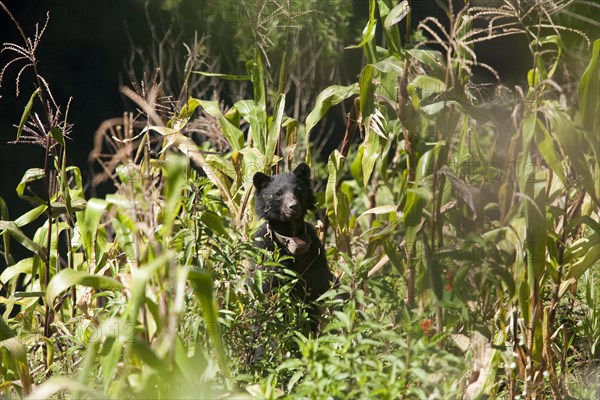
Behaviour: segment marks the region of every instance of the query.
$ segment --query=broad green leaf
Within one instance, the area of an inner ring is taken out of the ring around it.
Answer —
[[[422,75],[417,75],[409,84],[421,90],[422,95],[421,96],[422,99],[426,98],[429,95],[435,93],[440,93],[446,91],[446,86],[444,82],[434,77],[430,76]]]
[[[558,177],[564,186],[566,186],[566,177],[561,163],[559,159],[564,159],[557,148],[555,148],[554,141],[547,130],[542,123],[538,119],[537,129],[535,129],[534,138],[538,149],[552,170]]]
[[[432,116],[447,108],[451,106],[463,111],[463,106],[459,103],[455,101],[451,100],[445,100],[425,105],[420,108],[426,114]],[[468,112],[465,112],[465,118],[466,116]]]
[[[33,257],[29,257],[21,260],[17,263],[5,269],[0,276],[0,280],[4,285],[16,277],[23,273],[31,273],[32,269],[33,261]]]
[[[546,235],[546,197],[545,193],[546,185],[546,171],[539,171],[525,183],[525,203],[526,233],[525,244],[527,255],[527,271],[528,284],[532,292],[536,281],[543,275],[545,265]]]
[[[63,269],[50,280],[46,293],[46,298],[47,304],[54,305],[54,301],[61,293],[70,288],[77,285],[107,290],[117,290],[122,288],[122,284],[113,278],[101,275],[95,275],[80,271],[69,269]]]
[[[445,61],[444,57],[441,52],[435,50],[415,49],[411,49],[407,51],[410,57],[414,58],[426,66],[432,72],[428,75],[442,80],[445,76]]]
[[[376,7],[375,0],[369,0],[369,19],[367,24],[362,33],[363,35],[363,39],[358,45],[354,45],[346,47],[346,49],[351,49],[363,47],[375,37],[376,27],[376,22],[375,11]]]
[[[292,168],[292,163],[295,159],[295,151],[298,141],[298,121],[292,118],[284,118],[282,125],[282,127],[286,129],[286,145],[285,150],[287,161],[288,169],[291,170]]]
[[[270,168],[273,159],[280,134],[281,126],[282,121],[285,107],[285,94],[280,94],[275,105],[274,114],[273,118],[269,122],[268,131],[268,135],[266,140],[265,161],[265,168]]]
[[[239,152],[244,155],[242,160],[243,164],[243,174],[244,182],[252,186],[252,179],[255,173],[262,170],[263,166],[265,165],[265,161],[263,153],[256,148],[246,147]]]
[[[96,240],[102,217],[106,212],[110,205],[107,201],[102,199],[93,198],[88,201],[84,214],[79,218],[78,216],[78,221],[83,222],[78,225],[80,230],[82,241],[83,250],[88,260],[96,260],[95,254]]]
[[[7,339],[0,341],[0,351],[2,352],[7,351],[10,355],[11,360],[15,362],[23,390],[26,395],[31,394],[32,384],[32,379],[29,370],[27,359],[27,352],[25,348],[15,336]]]
[[[267,122],[265,119],[265,115],[264,111],[260,111],[253,100],[242,100],[237,102],[233,106],[248,123],[250,127],[249,132],[249,136],[252,140],[253,147],[258,148],[261,153],[264,153],[266,146],[264,133],[267,131]]]
[[[16,336],[16,334],[4,320],[3,316],[0,316],[0,341],[3,341],[12,338]]]
[[[522,151],[517,161],[518,165],[517,164],[516,178],[521,192],[525,192],[525,183],[531,180],[531,161],[530,150],[531,142],[533,139],[538,120],[536,113],[531,113],[524,117],[521,130],[522,134]]]
[[[90,340],[87,345],[87,347],[82,365],[79,369],[78,380],[80,384],[84,385],[88,382],[90,374],[93,368],[96,361],[100,340]],[[77,398],[81,395],[75,391],[73,398]]]
[[[381,157],[382,145],[382,138],[372,129],[367,127],[366,136],[364,140],[364,151],[361,162],[362,162],[363,184],[364,187],[368,187],[370,178],[376,163]]]
[[[357,182],[364,188],[363,183],[362,160],[364,153],[364,142],[359,147],[355,158],[352,163],[350,167],[350,171],[352,176],[355,180]]]
[[[173,154],[169,154],[166,160],[166,177],[165,194],[166,202],[164,208],[164,215],[162,227],[161,229],[165,237],[169,237],[174,222],[182,205],[180,201],[184,184],[186,180],[187,160],[184,156],[178,156]]]
[[[263,71],[262,59],[259,53],[257,52],[253,60],[249,60],[246,64],[248,74],[253,85],[253,100],[254,106],[252,112],[254,115],[257,126],[255,127],[251,125],[252,129],[251,136],[254,142],[254,145],[260,149],[264,153],[267,146],[267,132],[268,128],[266,104],[266,96],[265,81]]]
[[[61,392],[85,393],[89,398],[96,399],[103,399],[107,398],[106,394],[101,393],[83,384],[71,379],[61,376],[54,376],[37,386],[35,388],[28,399],[49,399]]]
[[[393,74],[397,76],[402,76],[404,73],[405,61],[401,60],[397,57],[391,56],[382,60],[381,60],[374,64],[372,64],[373,68],[381,72],[385,73],[389,73]]]
[[[17,194],[20,198],[30,200],[35,202],[39,204],[44,204],[45,200],[42,199],[37,196],[28,196],[24,194],[28,183],[36,181],[45,179],[45,174],[43,169],[39,168],[31,168],[26,171],[16,189]]]
[[[559,109],[552,103],[548,103],[548,107],[544,109],[551,122],[553,131],[561,147],[567,155],[570,164],[575,171],[583,186],[598,206],[600,202],[599,196],[596,192],[596,181],[598,177],[595,179],[590,170],[590,164],[583,155],[587,153],[591,150],[585,142],[585,137],[582,132],[571,119],[567,113]]]
[[[227,377],[229,376],[229,369],[227,363],[227,357],[219,329],[218,316],[218,311],[213,292],[213,278],[211,274],[204,272],[190,271],[188,275],[189,280],[199,301],[203,311],[206,325],[214,347],[217,354],[217,359],[222,373]]]
[[[305,122],[307,135],[310,131],[325,115],[330,108],[338,104],[348,98],[359,93],[359,88],[357,84],[354,84],[349,86],[341,86],[337,85],[329,86],[320,93],[317,98],[314,107],[307,117]]]
[[[389,30],[392,26],[396,24],[406,17],[410,11],[409,2],[405,0],[395,6],[389,13],[385,18],[384,24],[384,28]]]
[[[38,96],[40,92],[40,88],[37,88],[32,94],[27,104],[26,105],[20,121],[18,127],[17,135],[16,140],[17,141],[19,140],[23,129],[31,112],[33,105],[34,99]]]
[[[228,234],[223,223],[223,217],[210,210],[205,210],[207,211],[202,212],[200,219],[206,226],[206,227],[222,237]]]
[[[444,165],[440,170],[448,179],[460,196],[474,213],[481,222],[484,216],[483,202],[481,198],[481,194],[479,189],[462,180],[455,176],[451,169]]]
[[[35,242],[28,238],[19,228],[13,221],[0,221],[0,234],[9,233],[16,241],[29,250],[33,252],[39,256],[42,260],[46,260],[46,255],[44,249]]]
[[[190,97],[187,102],[183,106],[177,115],[172,117],[167,124],[167,129],[172,129],[175,131],[179,132],[183,129],[190,119],[195,111],[200,105],[200,100],[192,97]]]
[[[541,45],[548,44],[554,44],[557,51],[553,61],[553,65],[547,75],[548,79],[552,79],[553,76],[559,64],[560,57],[562,53],[562,48],[564,47],[564,43],[563,43],[560,35],[551,35],[541,39],[540,42]]]
[[[337,149],[329,156],[328,167],[329,176],[327,183],[325,194],[325,203],[330,222],[337,233],[336,238],[341,249],[348,250],[349,244],[349,211],[348,200],[345,193],[339,190],[343,174],[343,168],[346,159]]]
[[[57,127],[53,127],[50,131],[49,133],[52,139],[58,143],[63,146],[65,145],[64,138],[64,136],[62,130]]]
[[[237,215],[238,206],[232,197],[230,190],[230,184],[229,179],[223,179],[223,173],[234,172],[232,167],[226,168],[224,171],[213,167],[213,163],[203,156],[197,145],[192,140],[177,132],[175,143],[178,149],[189,158],[198,166],[203,169],[210,181],[218,188],[228,207],[232,210],[234,215]],[[223,157],[218,159],[224,161]]]
[[[403,208],[405,229],[405,240],[407,249],[409,253],[414,254],[414,248],[417,234],[420,224],[425,202],[415,188],[409,188],[406,192],[405,204]]]
[[[247,71],[253,86],[254,101],[259,111],[258,118],[264,121],[266,120],[266,94],[262,60],[261,56],[257,53],[254,59],[247,62]]]
[[[362,213],[358,218],[360,218],[366,215],[374,214],[377,215],[395,213],[397,212],[398,206],[394,205],[383,205],[385,206],[380,206],[369,209]]]
[[[374,98],[376,86],[373,81],[373,76],[374,66],[369,64],[362,69],[359,82],[360,86],[360,111],[363,121],[363,125],[367,126],[367,121],[364,121],[375,112],[375,98]]]
[[[239,151],[244,145],[244,140],[243,133],[228,120],[222,113],[218,101],[210,101],[200,100],[200,105],[205,112],[218,120],[223,134],[234,151]]]
[[[402,47],[399,26],[396,24],[403,19],[408,13],[408,1],[405,1],[395,6],[391,0],[378,0],[377,3],[379,14],[379,19],[384,22],[383,27],[384,40],[387,48],[386,51],[398,57],[402,52]],[[403,6],[407,13],[403,15]],[[372,41],[370,44],[374,44]]]
[[[576,280],[580,278],[590,267],[600,264],[600,234],[596,233],[588,237],[579,239],[570,246],[565,252],[564,263],[570,265],[569,273],[567,275],[567,279],[572,278]]]
[[[600,103],[598,99],[600,96],[600,75],[598,71],[600,70],[599,60],[600,54],[600,39],[594,40],[592,55],[589,64],[579,80],[578,87],[578,98],[580,111],[584,128],[597,134],[600,129]]]

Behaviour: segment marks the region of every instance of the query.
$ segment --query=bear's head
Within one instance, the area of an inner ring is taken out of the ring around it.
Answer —
[[[290,222],[303,220],[307,210],[315,208],[315,198],[311,187],[310,168],[307,164],[301,163],[290,173],[268,176],[260,172],[256,173],[253,178],[253,183],[256,189],[255,207],[257,215],[264,218],[271,223],[276,222]]]

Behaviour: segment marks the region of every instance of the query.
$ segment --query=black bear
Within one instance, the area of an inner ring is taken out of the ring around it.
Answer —
[[[307,211],[315,208],[315,199],[311,186],[310,167],[304,163],[300,163],[293,172],[271,176],[258,172],[253,176],[253,183],[256,189],[255,204],[256,214],[266,220],[254,237],[256,246],[271,251],[277,247],[280,255],[292,257],[281,262],[285,267],[296,272],[303,279],[294,288],[293,294],[301,300],[311,304],[331,287],[334,280],[333,275],[328,268],[324,248],[319,239],[313,226],[304,220]],[[312,330],[315,331],[318,325],[317,307],[313,307],[313,315]],[[279,282],[271,280],[264,287],[266,292],[277,286]]]

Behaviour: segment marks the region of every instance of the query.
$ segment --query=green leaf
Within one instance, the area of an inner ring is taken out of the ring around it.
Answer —
[[[3,341],[7,339],[12,338],[16,336],[16,334],[4,320],[3,316],[0,316],[0,341]]]
[[[285,151],[287,160],[288,168],[290,171],[292,168],[292,163],[295,159],[294,155],[295,151],[298,141],[298,130],[299,126],[298,121],[292,118],[285,118],[281,126],[286,129],[285,143],[286,143]]]
[[[538,119],[537,128],[535,130],[534,137],[536,145],[538,149],[552,170],[558,177],[563,185],[563,186],[567,186],[566,177],[562,165],[559,159],[564,159],[561,154],[557,154],[557,149],[555,148],[554,141],[543,124]]]
[[[52,139],[58,143],[63,146],[65,145],[64,138],[62,130],[57,127],[53,127],[50,131],[50,135]]]
[[[29,257],[21,260],[17,263],[5,269],[0,276],[0,280],[4,285],[16,277],[17,277],[22,273],[31,273],[32,269],[33,261],[33,257]]]
[[[352,45],[345,48],[348,49],[360,48],[364,46],[374,38],[376,30],[376,22],[375,11],[376,7],[375,0],[369,0],[369,19],[367,24],[363,31],[363,40],[357,45]]]
[[[359,147],[357,153],[356,151],[356,156],[352,163],[350,167],[350,171],[353,178],[364,188],[363,183],[362,160],[364,153],[364,142]]]
[[[375,112],[375,92],[376,86],[373,81],[372,77],[374,69],[373,65],[368,64],[364,67],[361,72],[359,83],[360,83],[360,108],[361,114],[363,121],[363,125],[367,125],[369,121],[364,121]]]
[[[163,223],[161,229],[165,237],[169,237],[171,232],[172,227],[182,205],[180,201],[182,196],[182,192],[186,179],[187,166],[188,162],[186,157],[169,153],[166,160],[166,178],[165,193],[166,203],[164,209],[164,214]]]
[[[538,171],[532,179],[527,179],[524,193],[526,197],[525,208],[526,226],[526,230],[527,272],[528,283],[532,292],[534,285],[534,281],[539,279],[544,272],[545,262],[546,236],[546,199],[545,192],[546,186],[545,171]]]
[[[17,369],[23,390],[26,395],[31,394],[32,384],[32,379],[29,370],[27,359],[27,353],[25,348],[15,336],[7,339],[0,341],[0,351],[7,351],[10,355],[10,359],[16,363]]]
[[[218,309],[213,294],[213,278],[209,273],[194,271],[190,271],[188,275],[189,280],[199,301],[204,313],[205,321],[206,326],[216,351],[218,363],[222,373],[227,377],[229,376],[229,369],[227,365],[227,357],[220,333],[218,322]]]
[[[421,98],[425,98],[430,94],[436,93],[440,93],[446,91],[446,86],[444,82],[434,77],[425,75],[417,75],[409,84],[421,90],[422,93]]]
[[[339,189],[343,175],[343,169],[346,159],[337,149],[329,156],[328,167],[329,176],[327,183],[325,194],[325,202],[329,218],[333,228],[337,231],[336,238],[341,249],[348,250],[349,242],[349,212],[348,199],[345,193]]]
[[[96,391],[83,384],[65,377],[60,376],[55,376],[38,385],[31,394],[30,399],[48,399],[53,398],[53,396],[60,392],[67,391],[75,393],[86,393],[90,398],[97,399],[102,399],[108,397],[104,394]]]
[[[553,76],[559,64],[560,57],[562,53],[562,49],[564,46],[560,35],[551,35],[541,39],[540,42],[541,45],[548,44],[554,44],[557,50],[556,55],[554,58],[552,66],[547,74],[547,79],[552,79]]]
[[[18,127],[18,128],[16,140],[17,142],[20,138],[22,131],[31,112],[34,100],[39,94],[40,92],[40,88],[37,88],[32,94],[27,104],[26,105],[20,121]]]
[[[401,21],[407,16],[410,11],[410,7],[408,1],[404,0],[395,6],[385,18],[384,24],[384,28],[388,30],[394,25]]]
[[[362,183],[364,187],[368,187],[370,178],[376,163],[381,158],[382,144],[382,139],[374,130],[367,126],[366,135],[364,142],[364,151],[361,162],[362,164],[363,181]]]
[[[369,209],[362,213],[358,218],[360,218],[366,215],[374,214],[377,215],[395,213],[397,212],[398,206],[394,205],[383,205],[385,206],[380,206]]]
[[[413,253],[416,240],[416,236],[421,222],[422,213],[424,208],[424,200],[414,188],[407,189],[404,208],[403,213],[404,211],[405,239],[407,250],[411,253]]]
[[[204,111],[218,120],[223,134],[234,151],[239,151],[244,145],[244,140],[243,133],[228,120],[222,113],[218,101],[210,101],[200,100],[200,105]]]
[[[215,73],[200,71],[192,71],[192,73],[210,77],[215,77],[220,78],[225,80],[229,80],[240,81],[248,80],[251,78],[247,75],[237,75],[229,74]]]
[[[285,106],[285,94],[280,94],[277,100],[274,111],[274,115],[273,119],[269,122],[268,131],[268,135],[266,139],[265,160],[265,168],[270,168],[276,148],[280,134],[281,127]]]
[[[63,269],[51,279],[48,285],[46,296],[47,304],[53,305],[55,299],[63,292],[69,288],[77,285],[107,290],[117,290],[123,288],[122,284],[113,278],[101,275],[95,275],[80,271],[69,269]]]
[[[570,164],[575,171],[583,186],[587,192],[592,198],[597,205],[600,205],[600,200],[595,187],[596,181],[590,170],[590,164],[584,155],[590,150],[589,146],[585,142],[583,133],[571,119],[567,113],[556,108],[550,103],[550,107],[546,108],[545,111],[551,122],[553,130],[557,139],[568,158]]]
[[[405,62],[394,55],[389,57],[371,65],[376,69],[381,72],[386,73],[391,73],[397,76],[401,76],[404,74],[404,70]]]
[[[38,255],[42,260],[46,260],[46,255],[44,249],[25,235],[14,222],[10,221],[0,221],[0,234],[8,232],[12,237],[24,247]]]
[[[1,234],[3,247],[4,259],[5,265],[9,265],[13,263],[12,258],[10,255],[10,238],[8,232],[3,232],[5,233]],[[9,220],[9,212],[8,207],[6,203],[2,197],[0,197],[0,220]]]
[[[600,129],[600,101],[598,101],[600,94],[600,75],[598,71],[600,70],[599,60],[600,54],[600,39],[594,40],[592,55],[589,64],[579,80],[578,87],[578,99],[582,122],[585,129],[597,134]]]
[[[210,210],[203,211],[200,219],[206,226],[209,229],[221,236],[226,236],[227,232],[224,226],[223,217]]]
[[[591,267],[597,264],[600,264],[600,234],[596,233],[588,237],[579,239],[568,248],[565,253],[564,263],[570,265],[570,267],[567,279],[572,278],[577,280]]]
[[[462,180],[455,176],[451,169],[444,164],[440,170],[448,179],[460,196],[475,214],[479,220],[483,220],[484,215],[483,202],[481,198],[481,190]]]
[[[93,198],[88,201],[84,214],[77,218],[80,223],[78,225],[81,236],[83,249],[87,259],[90,260],[94,260],[97,258],[94,256],[96,245],[96,240],[98,232],[100,228],[100,222],[107,209],[110,207],[110,203],[102,199]]]
[[[31,200],[37,203],[44,203],[46,201],[36,196],[28,196],[24,195],[26,187],[28,183],[44,179],[45,175],[44,170],[39,168],[31,168],[26,171],[16,189],[18,196],[23,199]]]
[[[253,100],[242,100],[237,102],[233,106],[250,126],[249,132],[249,136],[252,140],[254,146],[262,153],[264,153],[266,148],[265,135],[267,128],[266,113],[258,108]]]
[[[318,96],[316,100],[315,105],[307,117],[305,122],[307,135],[310,131],[325,115],[330,108],[338,104],[348,98],[359,93],[359,88],[357,84],[354,84],[349,86],[342,86],[336,85],[330,86],[323,90]]]

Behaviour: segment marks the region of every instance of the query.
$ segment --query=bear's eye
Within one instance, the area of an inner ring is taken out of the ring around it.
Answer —
[[[283,193],[283,191],[282,190],[278,190],[275,195],[278,199],[282,197]]]

